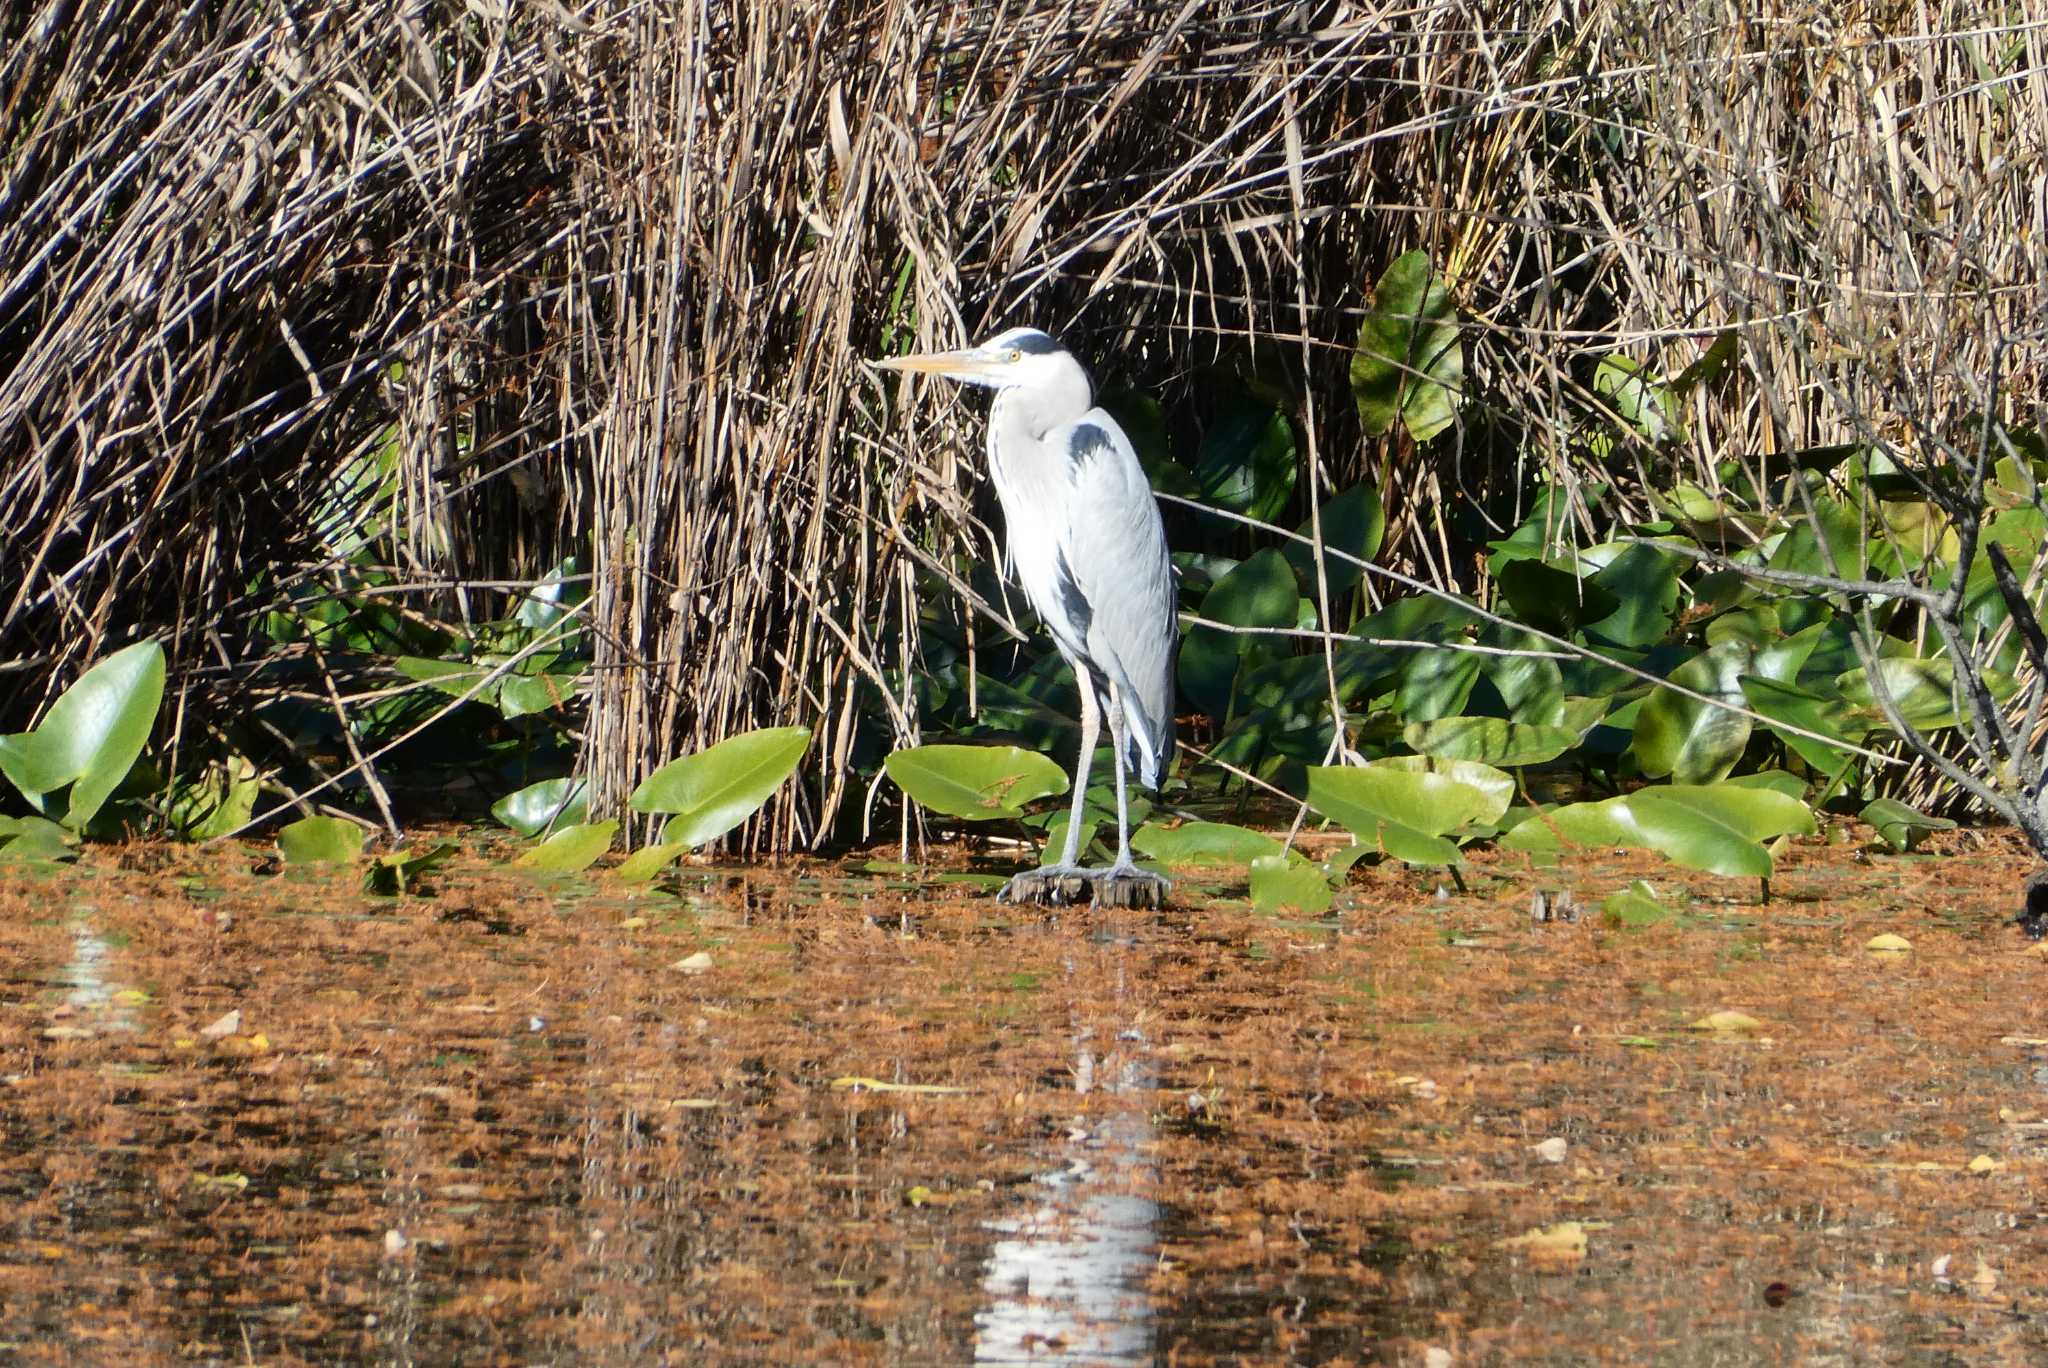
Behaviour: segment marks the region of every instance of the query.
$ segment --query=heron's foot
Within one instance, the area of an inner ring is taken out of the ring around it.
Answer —
[[[1093,900],[1097,906],[1122,908],[1145,907],[1156,909],[1164,907],[1172,882],[1160,874],[1142,869],[1127,860],[1103,869],[1084,871],[1092,886]]]
[[[1079,903],[1085,900],[1095,877],[1093,873],[1077,865],[1055,863],[1017,874],[997,893],[997,901],[1005,903],[1035,903],[1059,906]]]

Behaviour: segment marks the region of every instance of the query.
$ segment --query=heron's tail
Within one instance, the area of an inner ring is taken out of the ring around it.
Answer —
[[[1175,728],[1170,693],[1162,699],[1142,701],[1132,696],[1123,700],[1126,726],[1125,761],[1128,768],[1147,789],[1156,791],[1171,760],[1175,746]]]

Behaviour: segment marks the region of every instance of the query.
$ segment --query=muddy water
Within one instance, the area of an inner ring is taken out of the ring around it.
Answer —
[[[752,1363],[2012,1363],[2048,1361],[2048,963],[2005,927],[2017,854],[1997,839],[1939,859],[1863,860],[1843,848],[1794,851],[1770,907],[1708,879],[1686,918],[1644,929],[1530,918],[1531,886],[1574,886],[1583,905],[1640,875],[1677,889],[1667,869],[1616,861],[1551,873],[1484,864],[1455,898],[1402,871],[1362,869],[1331,920],[1296,924],[1255,917],[1231,891],[1187,885],[1166,913],[1038,914],[997,907],[967,885],[886,878],[835,865],[688,874],[666,891],[518,877],[479,858],[452,867],[428,898],[371,899],[347,875],[278,872],[260,848],[120,851],[70,873],[0,879],[0,1360],[21,1362]],[[1863,945],[1881,930],[1908,937],[1911,952],[1877,959]]]

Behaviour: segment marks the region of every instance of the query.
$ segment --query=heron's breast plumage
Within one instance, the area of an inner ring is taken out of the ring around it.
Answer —
[[[1004,512],[1012,568],[1026,595],[1065,653],[1096,674],[1099,686],[1115,685],[1146,782],[1155,783],[1172,744],[1173,664],[1177,634],[1172,573],[1155,500],[1129,441],[1106,412],[1092,408],[1043,428],[1044,408],[1033,409],[1028,393],[1004,392],[993,409],[989,438],[990,469]]]

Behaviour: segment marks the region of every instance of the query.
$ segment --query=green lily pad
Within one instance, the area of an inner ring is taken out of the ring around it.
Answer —
[[[1402,734],[1409,747],[1426,755],[1449,759],[1474,761],[1497,767],[1512,767],[1544,763],[1561,755],[1577,742],[1579,733],[1559,727],[1525,724],[1492,717],[1456,717],[1407,724]]]
[[[1658,687],[1643,702],[1635,718],[1632,749],[1644,774],[1654,778],[1668,775],[1680,784],[1711,784],[1725,777],[1741,758],[1752,734],[1752,721],[1746,714]],[[1670,675],[1671,682],[1729,705],[1741,705],[1743,698],[1740,681],[1754,654],[1751,644],[1739,638],[1724,641],[1679,666]]]
[[[422,878],[455,854],[456,846],[451,843],[438,843],[422,848],[408,848],[386,854],[375,859],[364,873],[364,886],[367,891],[385,896],[398,896],[419,892]]]
[[[1881,839],[1898,852],[1910,851],[1927,832],[1955,829],[1957,824],[1952,820],[1927,816],[1899,801],[1889,798],[1878,798],[1866,805],[1860,814],[1861,819],[1873,827]]]
[[[149,739],[161,702],[166,674],[163,647],[153,639],[126,647],[90,668],[54,702],[34,731],[0,737],[0,770],[39,811],[46,811],[44,798],[69,785],[70,793],[62,823],[73,830],[82,828],[128,775]]]
[[[662,766],[637,787],[628,802],[634,812],[674,814],[664,828],[663,843],[684,843],[694,848],[722,836],[752,816],[794,772],[808,747],[811,734],[807,727],[784,727],[744,733]]]
[[[524,837],[533,838],[554,827],[579,824],[587,819],[588,784],[580,778],[561,777],[536,782],[500,799],[489,810],[497,821]]]
[[[548,873],[574,873],[586,869],[610,849],[619,824],[615,819],[601,822],[581,824],[558,831],[544,842],[520,855],[513,863],[517,867]]]
[[[1065,792],[1069,783],[1065,772],[1047,756],[1013,746],[991,747],[945,744],[935,744],[897,750],[884,761],[887,774],[913,800],[934,811],[957,818],[976,821],[1020,818],[1027,803]]]
[[[1427,252],[1418,249],[1399,256],[1382,275],[1359,333],[1350,368],[1350,381],[1363,427],[1369,436],[1382,435],[1399,420],[1416,443],[1427,441],[1453,424],[1463,388],[1464,361],[1455,307],[1443,282],[1432,270]]]
[[[319,863],[352,863],[361,857],[365,839],[364,828],[343,818],[316,815],[300,819],[280,829],[275,839],[281,856],[288,865],[301,865]]]
[[[1332,890],[1320,871],[1314,866],[1299,859],[1278,855],[1265,855],[1250,862],[1250,894],[1254,910],[1268,914],[1291,910],[1308,917],[1319,916],[1328,910],[1333,900]]]
[[[1189,822],[1177,826],[1149,825],[1132,835],[1133,849],[1167,866],[1216,865],[1244,868],[1261,859],[1281,859],[1286,848],[1274,837],[1242,827],[1223,823]],[[1294,862],[1302,859],[1299,855],[1292,855]]]

